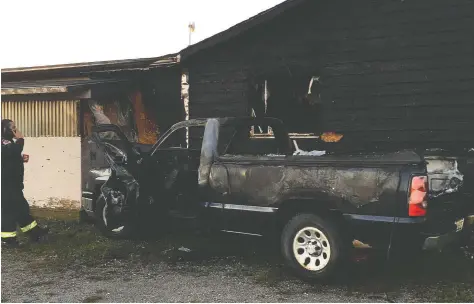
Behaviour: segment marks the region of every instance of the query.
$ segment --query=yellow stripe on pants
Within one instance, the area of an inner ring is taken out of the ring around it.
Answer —
[[[21,228],[21,231],[25,233],[26,232],[30,231],[32,229],[37,226],[37,222],[35,221],[32,222],[32,223],[26,226]]]
[[[17,233],[15,232],[1,232],[1,238],[9,238],[16,237],[17,235]]]

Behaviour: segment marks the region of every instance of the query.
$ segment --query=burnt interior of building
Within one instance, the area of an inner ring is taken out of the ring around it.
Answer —
[[[148,152],[162,134],[171,126],[177,122],[184,120],[184,110],[181,100],[180,86],[181,72],[176,66],[167,68],[146,70],[120,70],[115,72],[95,74],[94,77],[109,77],[127,79],[121,86],[112,92],[104,92],[96,91],[92,98],[81,101],[81,116],[82,158],[83,186],[87,181],[91,170],[107,170],[108,165],[104,155],[104,151],[92,140],[92,129],[93,125],[112,124],[119,126],[129,141],[142,152]]]
[[[111,94],[100,96],[83,102],[81,109],[83,125],[83,137],[90,136],[92,126],[96,124],[114,124],[119,125],[131,142],[141,145],[145,148],[154,144],[162,133],[175,123],[184,120],[184,111],[181,100],[180,91],[180,71],[177,67],[164,70],[153,70],[125,75],[130,81],[120,89]],[[122,72],[114,77],[124,77],[124,72]]]

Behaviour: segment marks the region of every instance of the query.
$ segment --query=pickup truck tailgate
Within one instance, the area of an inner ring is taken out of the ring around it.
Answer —
[[[474,214],[474,163],[472,158],[466,157],[433,157],[426,157],[428,175],[430,187],[430,198],[428,208],[426,232],[438,233],[455,229],[456,223],[459,220],[470,214]]]

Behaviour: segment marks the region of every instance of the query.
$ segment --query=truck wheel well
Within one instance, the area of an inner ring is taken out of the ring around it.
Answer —
[[[280,232],[286,224],[291,218],[300,213],[310,213],[315,214],[327,218],[329,217],[338,222],[342,225],[344,224],[344,219],[341,212],[330,208],[329,204],[322,201],[315,202],[314,200],[290,200],[282,203],[278,210],[277,215],[277,227]]]

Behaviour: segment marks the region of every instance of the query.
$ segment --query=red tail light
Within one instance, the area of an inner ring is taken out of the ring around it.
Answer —
[[[428,189],[428,178],[425,176],[416,176],[412,178],[410,190],[409,201],[409,211],[408,209],[409,216],[416,217],[425,216],[427,211]]]

